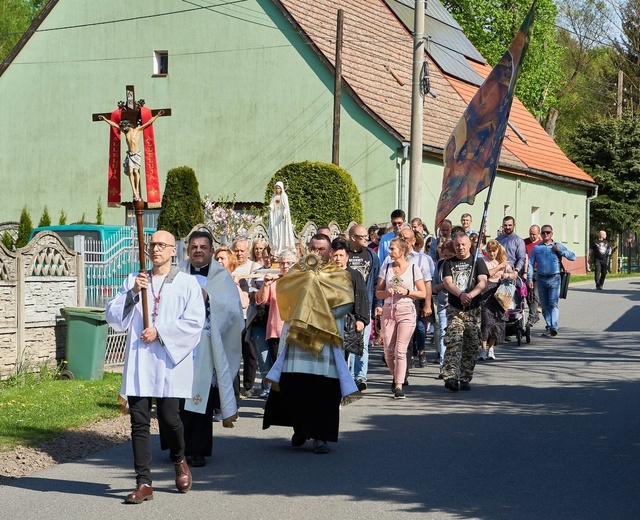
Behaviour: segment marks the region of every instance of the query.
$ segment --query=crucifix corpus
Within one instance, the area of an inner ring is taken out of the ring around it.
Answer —
[[[138,237],[140,271],[144,271],[146,267],[145,247],[142,216],[145,208],[158,208],[161,204],[161,198],[155,151],[155,139],[152,125],[159,116],[171,116],[171,109],[153,110],[146,108],[144,100],[135,101],[134,89],[133,85],[126,85],[126,101],[118,101],[117,109],[110,113],[98,113],[92,115],[92,121],[105,121],[110,127],[108,194],[108,207],[119,207],[121,203],[121,177],[120,173],[121,153],[121,138],[124,133],[127,149],[124,162],[125,173],[129,178],[133,194],[133,207],[135,211]],[[141,132],[143,137],[143,144],[145,168],[145,184],[147,195],[147,203],[143,200],[140,185],[140,169],[142,165],[142,156],[139,144]],[[143,308],[144,327],[148,328],[149,324],[146,290],[143,289],[141,297]]]

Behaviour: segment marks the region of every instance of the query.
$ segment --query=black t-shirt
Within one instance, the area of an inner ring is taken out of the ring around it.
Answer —
[[[593,242],[592,247],[593,260],[607,260],[608,256],[609,247],[609,243],[606,239],[604,240],[597,240]]]
[[[371,271],[372,265],[372,261],[370,252],[364,247],[360,252],[349,251],[349,257],[347,262],[347,266],[359,272],[366,282]]]
[[[484,275],[488,277],[489,273],[485,262],[480,259],[476,264],[476,268],[474,274],[474,280],[470,285],[469,281],[474,261],[474,257],[470,255],[467,259],[461,259],[454,257],[444,262],[443,277],[451,276],[454,285],[462,291],[467,292],[471,291],[477,283],[478,275]],[[451,306],[459,309],[464,308],[459,297],[449,293],[448,297],[448,301]],[[481,295],[479,294],[473,298],[471,306],[473,308],[478,307],[481,302]]]

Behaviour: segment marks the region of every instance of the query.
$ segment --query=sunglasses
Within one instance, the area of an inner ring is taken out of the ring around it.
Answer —
[[[368,239],[368,235],[359,235],[355,234],[352,236],[358,239]]]
[[[540,231],[541,235],[546,235],[554,233],[551,231],[541,231],[541,233]]]

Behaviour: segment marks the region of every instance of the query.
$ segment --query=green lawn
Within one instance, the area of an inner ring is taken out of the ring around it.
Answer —
[[[17,378],[0,383],[0,451],[7,451],[18,445],[28,446],[57,437],[69,429],[98,420],[117,416],[120,412],[120,406],[117,400],[122,378],[120,373],[105,373],[104,378],[96,381],[76,380],[59,380],[48,377],[27,376],[21,380]]]
[[[577,275],[573,274],[571,275],[570,282],[571,283],[586,281],[594,281],[594,273],[592,272],[590,273]],[[640,277],[640,273],[626,274],[619,273],[617,274],[608,274],[606,278],[607,280],[619,278],[627,278]]]

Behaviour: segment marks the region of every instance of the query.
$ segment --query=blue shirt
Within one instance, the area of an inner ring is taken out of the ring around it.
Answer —
[[[526,247],[524,243],[524,240],[517,235],[513,233],[510,235],[503,234],[496,237],[496,241],[505,248],[508,262],[515,271],[521,271],[524,266],[526,258]]]
[[[567,249],[564,245],[556,242],[548,244],[541,243],[536,245],[532,250],[527,272],[528,280],[533,280],[534,267],[537,263],[537,277],[546,276],[560,273],[561,269],[560,260],[560,256],[564,257],[571,261],[575,260],[575,254]],[[557,253],[553,248],[557,244],[561,250]]]
[[[384,234],[381,238],[379,242],[378,255],[381,265],[387,257],[389,248],[390,242],[393,238],[397,236],[396,231],[391,231],[391,232]]]

